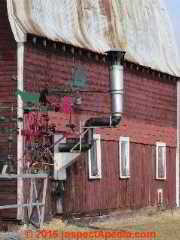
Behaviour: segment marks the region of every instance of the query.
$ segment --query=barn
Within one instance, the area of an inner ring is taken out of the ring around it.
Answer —
[[[44,5],[42,0],[38,0],[38,5],[34,1],[2,0],[0,4],[0,87],[1,118],[17,118],[17,133],[1,130],[0,145],[0,154],[1,170],[7,162],[10,172],[27,173],[32,165],[32,154],[25,154],[27,149],[34,149],[37,138],[35,126],[40,126],[44,120],[50,126],[55,128],[49,140],[47,131],[41,144],[41,150],[50,149],[53,156],[50,163],[47,156],[40,165],[50,166],[47,205],[48,212],[51,216],[56,213],[71,216],[75,214],[81,215],[90,214],[101,214],[119,209],[137,209],[150,206],[179,207],[179,110],[180,106],[179,91],[179,83],[180,69],[178,65],[179,58],[177,54],[176,47],[166,9],[161,0],[154,3],[150,0],[140,6],[138,0],[130,4],[130,0],[125,2],[95,0],[97,1],[47,1]],[[0,183],[0,205],[13,204],[16,200],[19,204],[24,201],[22,193],[27,191],[27,185],[20,179],[13,181],[1,178]],[[7,217],[22,219],[23,215],[21,208],[6,211],[0,210],[0,218]],[[31,119],[37,114],[36,103],[37,96],[43,97],[42,103],[44,111],[39,110],[37,119]],[[16,125],[13,121],[6,123],[1,128],[15,129]],[[49,120],[40,119],[40,115]],[[26,131],[32,126],[31,132]],[[47,167],[40,170],[47,171]],[[48,110],[49,104],[52,109]],[[46,139],[50,142],[48,146]]]

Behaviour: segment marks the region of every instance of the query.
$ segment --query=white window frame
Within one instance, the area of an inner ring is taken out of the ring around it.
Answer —
[[[129,137],[120,137],[119,142],[119,160],[120,174],[120,178],[125,179],[131,178],[130,177],[130,141]],[[128,170],[129,174],[128,176],[124,176],[122,173],[121,165],[122,161],[121,150],[121,143],[123,142],[127,142],[128,144],[127,143],[128,149]]]
[[[167,179],[166,168],[167,168],[166,163],[166,143],[160,142],[156,142],[156,179],[161,180],[165,180]],[[163,158],[164,164],[164,176],[163,178],[158,176],[158,166],[159,162],[158,155],[158,148],[160,147],[164,147],[164,151],[163,156],[164,160]]]
[[[101,179],[102,175],[101,168],[101,139],[100,134],[93,134],[93,139],[96,140],[96,145],[97,143],[96,147],[97,151],[96,157],[97,155],[97,161],[98,175],[94,176],[92,175],[91,168],[91,150],[90,148],[88,152],[88,156],[89,172],[89,179]]]

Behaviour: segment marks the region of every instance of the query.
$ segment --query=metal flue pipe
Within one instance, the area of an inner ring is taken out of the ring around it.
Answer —
[[[111,116],[112,114],[112,119],[115,118],[122,118],[123,108],[124,96],[123,98],[124,92],[124,87],[123,68],[123,64],[125,52],[115,49],[108,52],[108,56],[110,64],[109,75],[110,73],[109,81],[110,79],[110,84],[111,104],[111,112],[112,110]]]
[[[108,119],[107,117],[101,118],[89,118],[85,124],[86,127],[113,127],[117,126],[120,122],[123,113],[124,87],[123,66],[125,51],[124,51],[120,49],[113,49],[109,51],[108,50],[107,55],[109,66],[109,78],[110,84],[111,104],[111,115]]]

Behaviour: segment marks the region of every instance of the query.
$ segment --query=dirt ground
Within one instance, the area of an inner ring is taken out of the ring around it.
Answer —
[[[108,216],[104,216],[95,218],[89,218],[65,220],[58,218],[53,219],[53,221],[47,224],[45,224],[42,230],[38,230],[30,226],[25,225],[14,229],[19,237],[15,238],[6,238],[11,235],[6,233],[6,236],[0,234],[0,240],[31,239],[48,239],[46,240],[52,239],[67,239],[65,240],[81,239],[135,239],[172,240],[180,240],[180,209],[170,210],[165,210],[149,209],[143,210],[143,209],[137,212],[132,211],[120,212],[115,212]],[[85,236],[84,238],[79,235],[64,235],[64,238],[62,236],[62,232],[65,232],[69,234],[69,232],[74,232],[77,234],[77,232],[98,232],[100,231],[106,233],[106,235],[102,235],[99,237],[89,237]],[[117,237],[117,235],[110,235],[108,236],[108,232],[118,232],[137,232],[142,234],[141,237],[127,237],[125,238]],[[155,238],[146,237],[143,238],[143,232],[154,232],[157,234]]]

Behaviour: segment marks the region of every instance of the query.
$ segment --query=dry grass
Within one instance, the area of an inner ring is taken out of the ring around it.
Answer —
[[[105,229],[121,230],[132,231],[145,231],[158,232],[160,236],[161,237],[159,237],[155,239],[162,240],[179,240],[180,238],[180,209],[178,209],[178,210],[158,212],[154,213],[155,212],[149,212],[148,214],[144,215],[137,215],[133,217],[130,217],[122,219],[111,218],[105,221],[97,223],[94,223],[94,225],[100,228]]]
[[[80,222],[74,221],[73,225],[69,223],[60,219],[55,219],[50,223],[44,225],[44,229],[53,231],[54,230],[59,232],[66,231],[72,231],[76,232],[83,231],[97,231],[104,230],[112,231],[110,230],[119,231],[133,231],[131,232],[138,231],[138,232],[147,231],[157,232],[161,235],[155,240],[180,240],[180,209],[172,211],[168,210],[169,211],[161,211],[155,212],[153,209],[146,211],[141,210],[138,214],[134,213],[122,217],[121,214],[114,213],[110,217],[106,218],[100,218],[93,221],[82,221]],[[33,233],[34,238],[31,238],[31,240],[36,239],[45,239],[50,240],[57,239],[62,239],[61,237],[57,237],[53,238],[53,237],[48,238],[38,237],[34,235],[38,232],[35,229]],[[19,233],[23,234],[26,230],[30,228],[24,226],[19,229]],[[30,239],[29,237],[24,239]],[[68,240],[67,238],[63,238],[66,240]],[[112,237],[108,239],[113,239]],[[140,239],[139,237],[135,239]]]

